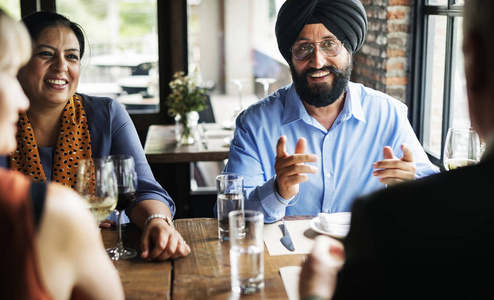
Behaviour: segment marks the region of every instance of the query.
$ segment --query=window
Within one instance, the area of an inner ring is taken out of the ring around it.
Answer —
[[[69,17],[73,21],[81,25],[87,36],[87,55],[83,56],[81,78],[77,92],[99,96],[109,96],[124,104],[129,112],[156,112],[159,107],[158,35],[157,34],[157,5],[156,0],[111,0],[107,1],[87,0],[57,0],[57,12]]]
[[[415,52],[415,67],[412,110],[414,115],[412,122],[421,141],[432,162],[442,167],[442,161],[444,142],[448,127],[470,127],[463,66],[463,54],[461,50],[462,40],[462,20],[463,0],[422,0],[416,2]]]
[[[278,10],[285,0],[260,0],[238,1],[216,0],[187,0],[187,9],[188,74],[196,72],[204,86],[208,88],[214,112],[215,121],[227,127],[232,126],[233,120],[240,110],[279,88],[292,82],[288,66],[278,50],[274,29]]]
[[[168,95],[169,91],[168,83],[172,78],[172,74],[177,71],[184,70],[187,64],[186,49],[185,19],[186,17],[186,1],[180,0],[176,0],[158,1],[154,0],[156,9],[158,53],[159,59],[158,63],[159,77],[159,93],[161,101],[159,101],[159,111],[152,113],[141,110],[134,111],[131,116],[137,130],[142,143],[144,143],[148,127],[152,124],[171,124],[175,121],[168,114],[164,99]],[[63,5],[62,2],[72,3],[71,1],[63,0],[8,0],[20,3],[21,16],[24,16],[33,12],[41,10],[61,12],[58,6]],[[85,23],[69,14],[69,16],[73,21],[80,22],[85,28]],[[110,1],[96,1],[92,0],[91,3],[95,5],[101,2],[105,3]],[[88,36],[89,42],[92,43],[92,37]],[[87,69],[87,65],[82,70],[83,74]],[[137,2],[136,1],[128,0],[127,3]],[[85,3],[90,1],[79,1]]]
[[[187,0],[187,28],[188,74],[194,74],[203,86],[207,88],[210,99],[210,118],[200,118],[200,122],[215,122],[227,128],[232,128],[234,120],[240,111],[262,98],[266,95],[291,82],[291,75],[287,64],[279,52],[275,35],[275,24],[278,11],[285,0],[244,0],[240,1],[220,0]],[[206,190],[215,191],[215,175],[222,171],[224,163],[206,162],[198,162],[193,165],[192,190],[200,192]],[[201,177],[195,174],[208,174]]]

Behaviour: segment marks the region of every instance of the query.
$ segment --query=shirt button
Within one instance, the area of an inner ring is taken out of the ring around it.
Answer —
[[[329,213],[329,209],[325,209],[324,211],[325,213]]]
[[[330,173],[326,173],[326,177],[330,178],[331,176],[331,174]]]

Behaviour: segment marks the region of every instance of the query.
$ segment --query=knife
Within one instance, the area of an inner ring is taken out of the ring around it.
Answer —
[[[288,250],[293,251],[295,250],[292,240],[288,231],[285,223],[284,218],[282,218],[283,224],[284,225],[280,225],[280,227],[283,226],[283,236],[280,240],[281,242]]]

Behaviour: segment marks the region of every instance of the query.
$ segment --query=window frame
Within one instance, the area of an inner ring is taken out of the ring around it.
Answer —
[[[413,129],[417,133],[420,143],[424,143],[425,118],[427,75],[427,56],[429,44],[428,41],[428,18],[431,16],[443,16],[447,17],[445,62],[443,105],[442,118],[441,139],[440,156],[438,157],[424,149],[432,163],[444,170],[443,163],[443,152],[447,131],[452,123],[452,96],[451,92],[454,66],[454,48],[456,35],[454,29],[456,20],[455,18],[463,16],[463,4],[454,4],[455,0],[448,0],[447,5],[433,5],[427,4],[428,0],[419,0],[415,2],[414,12],[415,20],[413,30],[413,49],[414,53],[411,65],[413,70],[412,75],[411,100],[409,104],[410,112],[410,119]]]

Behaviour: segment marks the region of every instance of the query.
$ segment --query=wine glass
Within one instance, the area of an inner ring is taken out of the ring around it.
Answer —
[[[452,170],[477,163],[480,159],[481,153],[481,146],[479,137],[473,128],[456,128],[449,128],[446,139],[444,150],[444,166],[446,170]]]
[[[112,260],[129,259],[135,257],[137,254],[137,250],[130,248],[125,248],[123,245],[121,229],[121,225],[122,211],[124,210],[134,201],[137,187],[137,177],[134,160],[132,156],[124,155],[111,155],[106,157],[106,160],[114,165],[115,172],[118,191],[118,202],[116,206],[118,232],[117,244],[115,248],[108,248],[107,251]]]
[[[117,184],[114,170],[113,163],[102,159],[93,159],[83,159],[78,162],[77,180],[76,185],[76,190],[87,202],[91,212],[98,223],[98,224],[109,216],[112,211],[114,211],[117,204]]]
[[[242,97],[242,95],[244,83],[246,83],[246,80],[240,79],[232,79],[231,82],[232,83],[237,87],[238,91],[239,101],[239,105],[236,110],[237,111],[239,112],[243,110]]]
[[[227,120],[223,122],[223,127],[229,129],[234,129],[235,125],[235,121],[237,117],[244,109],[242,101],[242,97],[244,84],[246,84],[248,80],[242,79],[234,79],[230,80],[230,82],[235,85],[238,91],[238,95],[239,103],[237,107],[236,107],[232,117],[231,120]]]
[[[277,82],[275,78],[258,78],[254,81],[263,85],[263,96],[266,97],[267,97],[269,92],[269,88],[270,84]]]

